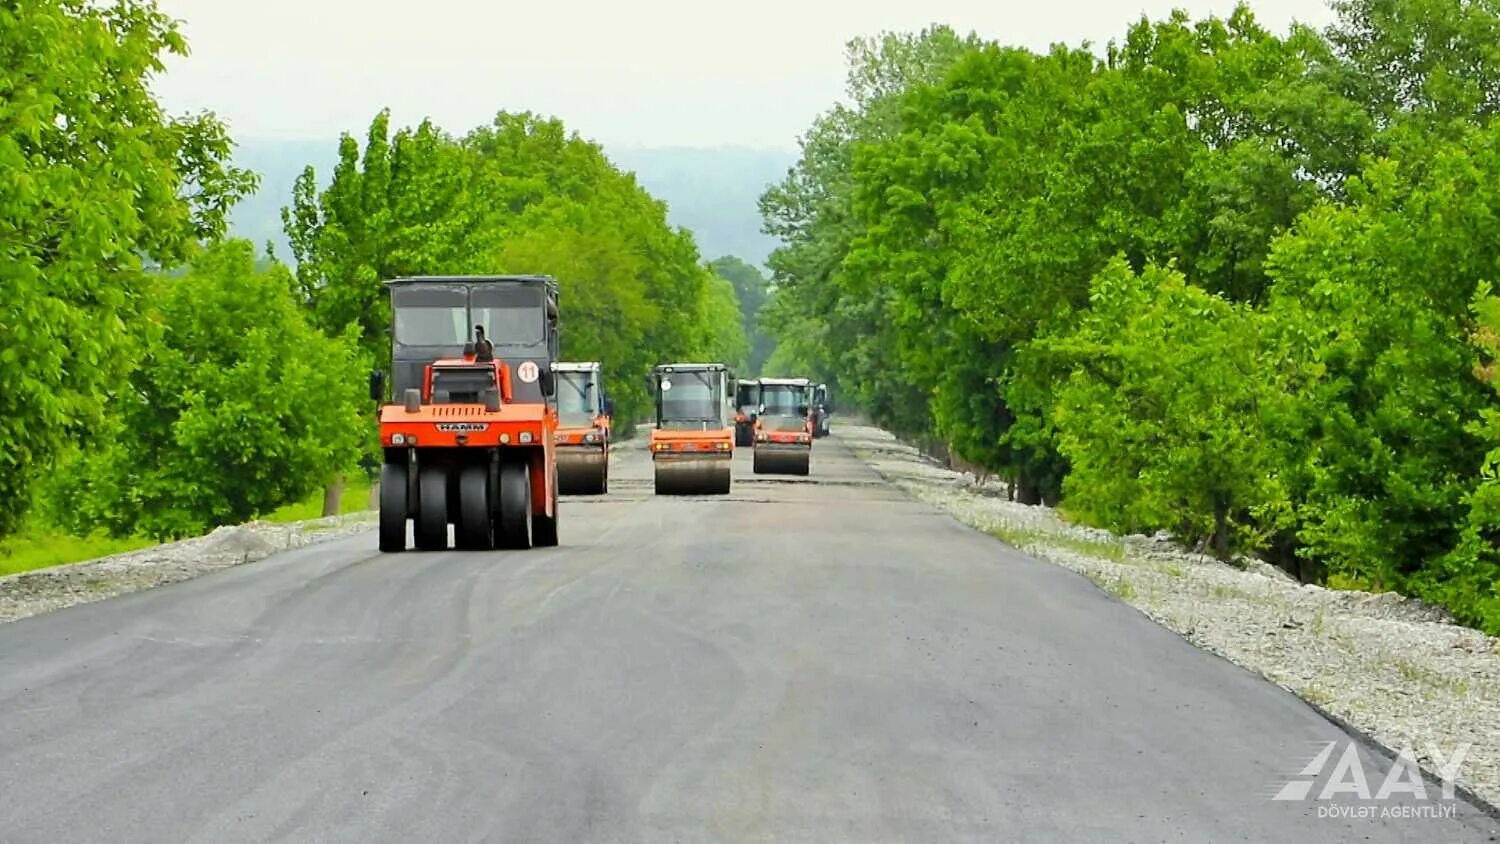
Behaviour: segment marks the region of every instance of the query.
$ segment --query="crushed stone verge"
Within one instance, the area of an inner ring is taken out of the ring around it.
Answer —
[[[1454,624],[1447,611],[1394,593],[1375,594],[1304,585],[1269,564],[1245,559],[1243,568],[1179,547],[1167,535],[1118,537],[1108,531],[1067,523],[1054,509],[1009,502],[1002,481],[979,483],[970,475],[949,470],[881,429],[845,424],[835,434],[877,473],[918,499],[1033,556],[1073,570],[1194,644],[1266,678],[1394,751],[1409,747],[1423,767],[1436,776],[1437,764],[1428,749],[1436,745],[1446,755],[1464,743],[1469,746],[1457,783],[1493,806],[1500,805],[1500,639]]]
[[[146,548],[94,560],[9,575],[0,578],[0,624],[80,604],[89,603],[197,577],[217,570],[256,561],[280,552],[337,539],[368,529],[375,521],[376,513],[366,512],[284,524],[258,522],[218,528],[206,536]]]

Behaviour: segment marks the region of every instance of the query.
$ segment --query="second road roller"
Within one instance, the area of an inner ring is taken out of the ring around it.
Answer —
[[[556,435],[556,461],[560,493],[568,495],[598,495],[607,493],[613,404],[602,389],[601,363],[596,362],[560,362],[555,364],[559,425]]]

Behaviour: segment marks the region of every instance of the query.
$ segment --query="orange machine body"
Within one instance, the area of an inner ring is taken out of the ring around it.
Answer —
[[[553,490],[557,481],[549,467],[554,464],[558,415],[555,408],[545,403],[511,404],[512,384],[509,365],[497,360],[479,364],[472,358],[437,360],[425,368],[422,405],[413,410],[401,404],[386,404],[380,408],[379,430],[382,448],[463,449],[496,448],[526,449],[532,452],[530,480],[533,513],[549,516],[556,516]],[[477,366],[493,366],[501,397],[499,409],[492,410],[481,404],[431,404],[434,372],[449,368],[473,368]]]

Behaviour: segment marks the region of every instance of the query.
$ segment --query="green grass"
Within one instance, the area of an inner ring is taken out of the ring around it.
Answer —
[[[145,537],[113,538],[100,533],[80,538],[55,529],[41,527],[27,527],[15,535],[0,541],[0,576],[90,560],[151,546],[159,543]],[[282,523],[311,520],[321,517],[323,494],[320,489],[302,501],[284,506],[263,518],[267,521]],[[341,503],[341,513],[351,513],[367,509],[371,483],[363,474],[356,474],[349,478]]]
[[[322,517],[323,491],[319,489],[302,501],[286,505],[263,517],[264,521],[279,523],[313,520]],[[371,482],[365,475],[357,473],[348,477],[341,501],[340,514],[359,512],[368,509]]]
[[[29,529],[0,542],[0,575],[12,574],[103,557],[149,546],[156,543],[146,538],[119,539],[101,535],[82,537],[72,536],[56,531]]]
[[[1137,593],[1132,583],[1122,578],[1110,577],[1100,572],[1089,572],[1084,575],[1100,588],[1125,602],[1131,602],[1137,597]]]
[[[1406,680],[1435,689],[1443,690],[1458,696],[1468,696],[1470,689],[1468,683],[1461,678],[1453,678],[1403,659],[1395,659],[1394,664],[1398,674]]]
[[[990,531],[991,535],[1019,549],[1033,544],[1070,550],[1086,555],[1115,562],[1124,562],[1126,554],[1123,542],[1080,539],[1072,536],[1058,535],[1038,530],[1000,526]]]

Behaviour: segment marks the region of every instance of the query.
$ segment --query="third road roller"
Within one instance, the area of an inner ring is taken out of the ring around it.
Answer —
[[[810,462],[814,429],[811,414],[812,384],[807,378],[761,378],[760,383],[760,397],[753,448],[753,471],[757,474],[809,475]]]
[[[725,494],[730,492],[733,445],[733,374],[728,366],[718,363],[679,363],[657,366],[648,378],[648,386],[655,398],[656,417],[650,443],[654,469],[656,494],[681,495]]]

